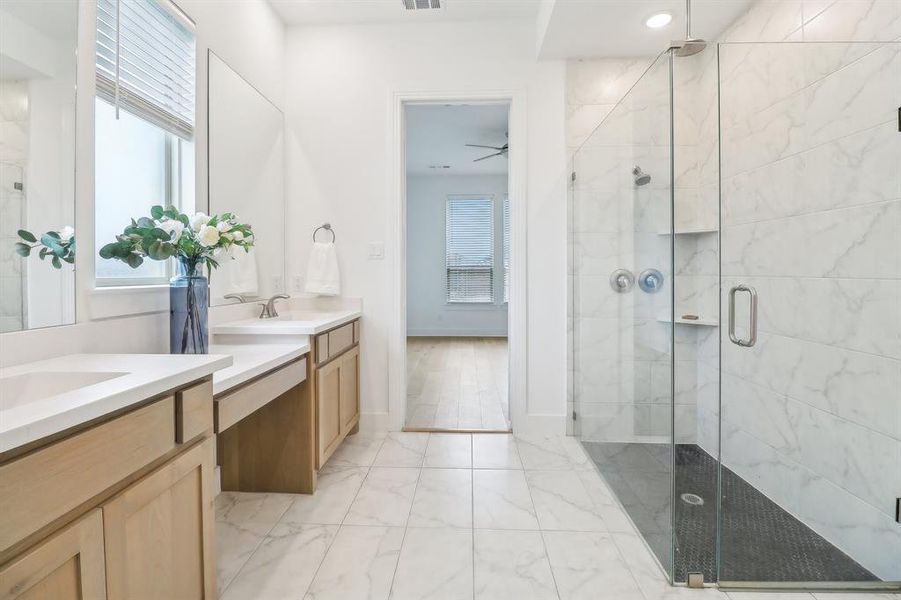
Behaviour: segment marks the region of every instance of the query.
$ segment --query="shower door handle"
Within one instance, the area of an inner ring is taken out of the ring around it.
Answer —
[[[752,287],[741,284],[730,289],[729,297],[728,331],[730,340],[737,345],[744,347],[751,347],[755,345],[757,338],[757,314],[758,298],[756,290]],[[750,301],[749,322],[749,335],[748,339],[744,339],[738,338],[735,332],[735,297],[738,292],[748,292]]]

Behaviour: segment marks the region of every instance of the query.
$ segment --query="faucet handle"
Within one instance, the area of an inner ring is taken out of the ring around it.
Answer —
[[[261,312],[259,316],[260,319],[264,319],[269,318],[272,316],[270,312],[269,303],[257,303],[261,308]]]

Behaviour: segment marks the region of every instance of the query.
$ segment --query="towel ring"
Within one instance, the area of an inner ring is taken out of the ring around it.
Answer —
[[[313,242],[316,242],[316,234],[321,230],[325,230],[332,234],[332,238],[331,242],[334,243],[336,240],[336,235],[332,227],[329,223],[325,223],[315,229],[312,236]]]

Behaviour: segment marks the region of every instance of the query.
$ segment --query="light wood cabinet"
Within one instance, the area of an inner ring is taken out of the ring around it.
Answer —
[[[47,599],[62,600],[104,600],[106,595],[102,516],[100,509],[95,509],[80,520],[56,533],[23,555],[0,568],[0,600],[43,600]]]
[[[107,591],[109,600],[136,598],[170,598],[183,600],[215,598],[213,530],[213,505],[212,480],[214,465],[214,450],[212,438],[207,439],[132,485],[103,506],[103,528],[107,567]]]
[[[339,361],[339,378],[340,382],[339,403],[339,416],[341,425],[340,430],[342,436],[346,436],[357,424],[359,420],[359,348],[355,347],[343,355]]]
[[[216,598],[213,495],[214,443],[212,436],[212,387],[208,379],[146,400],[135,408],[56,436],[24,453],[0,455],[0,600],[41,598],[95,600],[135,598],[212,599]]]
[[[341,440],[341,424],[340,413],[341,385],[340,360],[335,360],[318,369],[316,395],[318,434],[318,449],[321,463],[325,461],[323,457],[330,456]]]
[[[360,330],[360,320],[355,320],[318,336],[318,340],[327,339],[326,343],[317,343],[317,353],[311,373],[315,391],[317,418],[317,468],[322,467],[348,434],[353,433],[358,427],[360,415],[359,405],[360,399],[359,374],[360,370],[359,334]]]

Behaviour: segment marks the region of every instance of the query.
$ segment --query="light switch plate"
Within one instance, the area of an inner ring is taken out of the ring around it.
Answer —
[[[368,255],[369,259],[374,260],[380,260],[384,258],[385,251],[383,243],[379,242],[371,242],[368,246]]]

